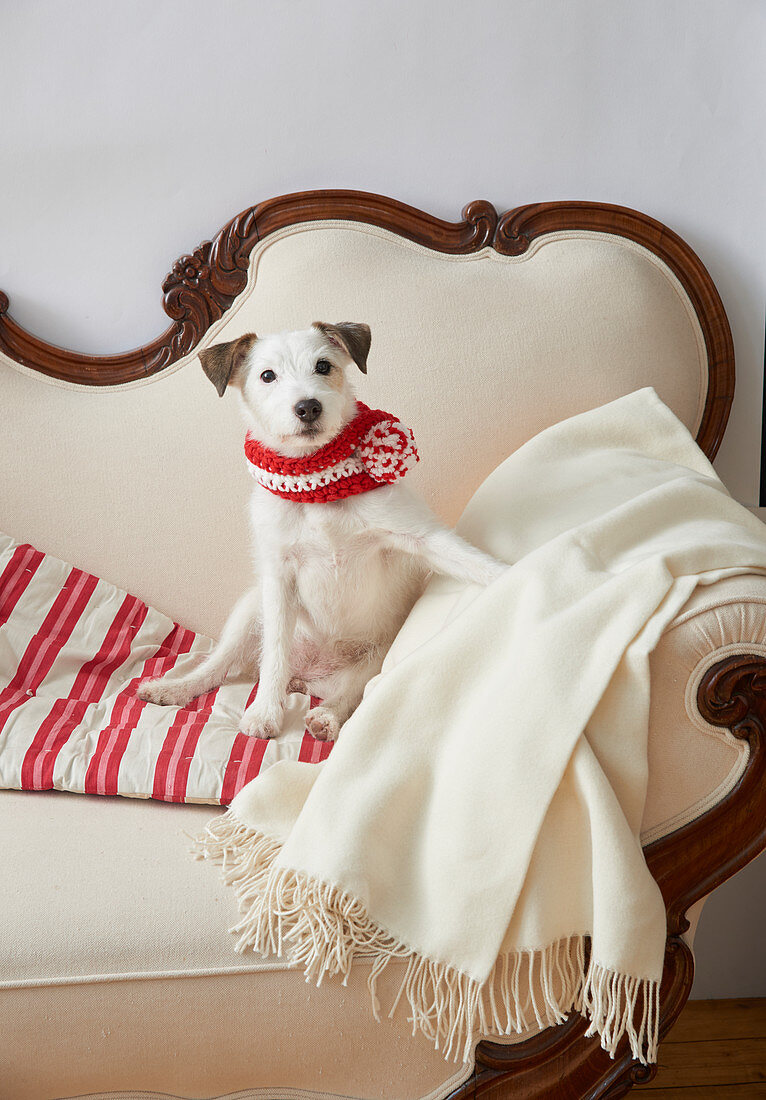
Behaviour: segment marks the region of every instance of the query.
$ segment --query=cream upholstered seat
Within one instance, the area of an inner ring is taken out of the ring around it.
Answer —
[[[235,953],[227,929],[236,919],[236,904],[211,867],[190,859],[188,834],[201,831],[214,808],[52,793],[3,792],[4,879],[12,885],[4,894],[0,1003],[0,1096],[9,1100],[38,1100],[85,1095],[156,1093],[177,1097],[219,1097],[230,1093],[275,1096],[428,1096],[447,1081],[452,1087],[467,1075],[466,1067],[446,1063],[423,1038],[413,1040],[406,1020],[374,1022],[370,1012],[365,968],[359,966],[347,988],[307,985],[301,972]]]
[[[4,904],[4,955],[0,978],[0,1077],[14,1098],[157,1093],[189,1097],[342,1095],[365,1098],[446,1096],[467,1073],[445,1062],[399,1018],[376,1025],[370,1015],[363,965],[347,987],[305,985],[302,975],[231,951],[232,899],[211,868],[188,859],[186,835],[201,826],[211,809],[61,795],[1,792],[5,881],[15,884]],[[250,251],[247,287],[203,336],[201,347],[239,335],[308,325],[313,319],[367,321],[374,331],[368,378],[358,380],[361,399],[391,410],[414,428],[422,460],[412,479],[439,514],[452,523],[477,484],[508,452],[551,423],[649,383],[695,433],[704,415],[709,382],[709,350],[692,299],[669,263],[620,233],[574,228],[539,234],[518,257],[488,247],[456,256],[433,250],[380,226],[336,218],[294,223],[264,234]],[[191,353],[143,382],[100,388],[52,382],[28,365],[0,352],[0,404],[8,412],[0,442],[0,465],[6,475],[0,528],[122,586],[194,629],[216,635],[231,604],[249,581],[245,505],[250,483],[241,457],[242,427],[233,397],[219,401]],[[766,580],[739,576],[698,591],[653,653],[649,791],[643,827],[647,843],[698,816],[733,789],[747,762],[748,744],[705,722],[696,708],[696,687],[709,666],[732,652],[766,653]]]

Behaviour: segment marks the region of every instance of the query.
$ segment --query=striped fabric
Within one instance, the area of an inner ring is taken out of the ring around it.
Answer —
[[[305,713],[318,700],[295,694],[289,697],[284,732],[277,740],[263,741],[238,733],[238,721],[258,687],[245,681],[228,684],[196,699],[186,708],[162,707],[140,701],[134,692],[140,680],[196,660],[212,648],[211,640],[184,628],[111,584],[0,534],[0,788],[32,790],[58,789],[81,793],[149,797],[165,801],[228,804],[243,785],[279,758],[316,762],[326,758],[333,743],[315,741],[305,730]]]

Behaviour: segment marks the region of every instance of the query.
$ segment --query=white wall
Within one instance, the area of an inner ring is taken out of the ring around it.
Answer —
[[[386,193],[453,221],[471,198],[489,198],[500,210],[531,201],[574,198],[614,202],[643,210],[674,228],[699,252],[719,287],[732,325],[738,360],[737,397],[717,467],[736,498],[757,503],[766,269],[765,173],[766,83],[763,78],[766,6],[758,0],[478,0],[467,6],[432,0],[284,0],[277,2],[186,0],[18,0],[2,5],[0,82],[3,125],[0,146],[0,286],[10,295],[12,315],[39,336],[79,350],[105,353],[144,343],[165,327],[159,287],[171,263],[247,205],[288,191],[321,187],[352,187]],[[696,992],[705,996],[766,995],[766,948],[758,934],[766,914],[766,860],[761,860],[716,894],[702,918]],[[740,934],[750,919],[754,935]]]

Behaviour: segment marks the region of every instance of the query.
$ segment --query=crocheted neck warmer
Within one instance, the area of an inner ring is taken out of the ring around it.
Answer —
[[[251,473],[259,484],[278,496],[298,502],[330,502],[373,490],[403,477],[419,458],[412,432],[397,419],[384,411],[371,409],[357,400],[355,416],[330,443],[307,455],[296,458],[285,456],[262,445],[248,433],[245,442],[245,453]]]

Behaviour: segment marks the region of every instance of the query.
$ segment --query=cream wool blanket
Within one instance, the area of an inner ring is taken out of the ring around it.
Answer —
[[[731,573],[766,570],[766,539],[761,523],[732,500],[690,435],[650,388],[547,429],[508,458],[477,491],[457,527],[463,537],[514,565],[487,590],[433,577],[325,764],[279,762],[244,788],[199,841],[201,854],[223,860],[225,879],[237,889],[242,913],[238,948],[285,954],[319,982],[325,974],[346,976],[356,956],[369,957],[373,1012],[378,1013],[375,979],[392,957],[409,959],[398,999],[407,1002],[412,1021],[449,1056],[470,1059],[477,1040],[560,1023],[573,1008],[583,1013],[611,1055],[626,1035],[634,1058],[656,1061],[659,993],[666,934],[664,902],[643,858],[639,835],[647,781],[648,655],[695,587]]]

